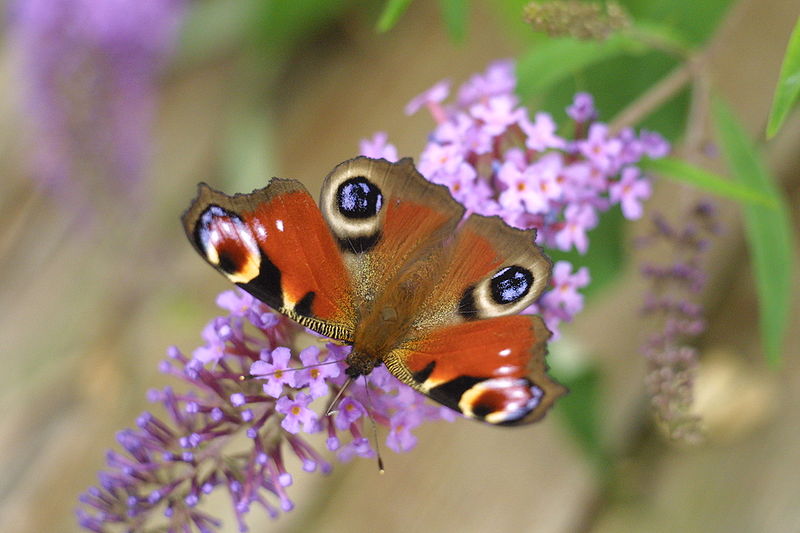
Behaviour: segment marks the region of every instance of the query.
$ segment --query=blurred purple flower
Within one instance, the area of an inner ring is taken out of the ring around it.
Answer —
[[[516,97],[512,95],[498,95],[478,103],[471,107],[469,111],[471,116],[482,124],[482,128],[488,136],[495,137],[505,131],[508,127],[517,122],[521,116],[520,109],[516,105]]]
[[[610,200],[613,202],[619,202],[624,216],[629,219],[637,219],[641,217],[643,212],[641,201],[648,198],[651,194],[651,185],[649,181],[640,177],[639,169],[635,167],[625,167],[622,172],[620,181],[610,185]]]
[[[669,152],[669,144],[655,132],[642,132],[639,136],[630,128],[613,135],[606,124],[598,121],[593,99],[588,93],[577,93],[566,113],[574,123],[574,138],[559,136],[557,123],[549,113],[537,112],[531,121],[529,111],[518,103],[513,61],[506,60],[493,63],[482,73],[474,75],[458,89],[455,103],[448,104],[449,83],[442,82],[411,101],[406,111],[414,111],[426,107],[434,118],[436,126],[420,156],[418,168],[430,181],[448,186],[455,199],[472,212],[488,216],[499,215],[512,226],[537,229],[537,242],[546,247],[587,253],[590,245],[590,231],[596,227],[601,213],[619,204],[625,218],[633,219],[642,216],[642,202],[651,195],[649,179],[641,173],[636,165],[643,156],[662,157]],[[542,314],[549,317],[548,326],[557,337],[559,321],[570,320],[581,308],[577,305],[559,306],[551,310],[547,307],[556,299],[540,300]],[[586,281],[579,286],[588,284],[588,271],[581,270]],[[374,157],[374,150],[362,152]]]
[[[553,289],[542,296],[542,300],[547,303],[547,307],[554,308],[563,308],[566,313],[570,315],[574,314],[583,308],[583,297],[578,290],[589,284],[588,268],[583,267],[573,274],[572,271],[572,265],[566,261],[558,261],[554,267],[551,282]]]
[[[594,105],[594,100],[591,94],[587,93],[577,93],[574,98],[573,104],[567,108],[567,115],[575,121],[575,122],[582,123],[590,122],[596,118],[596,111]]]
[[[619,156],[624,147],[622,142],[619,138],[609,137],[607,125],[595,122],[589,128],[588,137],[584,140],[576,141],[576,145],[583,156],[584,156],[600,170],[610,174],[616,174],[619,169]]]
[[[417,439],[411,431],[419,425],[419,420],[411,413],[400,412],[396,414],[391,421],[391,430],[387,439],[387,446],[394,451],[398,453],[412,449],[416,445]]]
[[[652,247],[659,245],[667,251],[668,262],[641,264],[641,273],[650,284],[642,310],[642,315],[651,319],[655,325],[642,348],[649,367],[646,383],[657,420],[670,438],[686,442],[696,442],[702,438],[701,420],[691,412],[693,397],[693,384],[698,362],[698,352],[690,343],[691,339],[702,333],[705,327],[703,306],[694,301],[704,286],[706,278],[702,263],[710,239],[720,232],[712,204],[704,202],[694,205],[678,224],[670,224],[660,213],[652,217],[652,228],[649,234],[637,240],[640,247]]]
[[[581,253],[586,253],[589,247],[589,243],[587,231],[597,225],[598,219],[596,212],[592,206],[588,204],[573,203],[567,206],[564,212],[564,221],[561,228],[556,233],[554,239],[555,244],[561,249],[568,249],[573,247]]]
[[[467,108],[479,101],[490,97],[511,94],[516,86],[516,80],[514,74],[514,62],[510,60],[498,60],[489,65],[484,73],[475,74],[458,89],[457,106]]]
[[[426,106],[431,107],[444,101],[449,94],[450,87],[450,83],[447,79],[438,83],[426,91],[417,96],[408,103],[404,110],[407,115],[415,114],[420,109]]]
[[[640,140],[644,153],[651,158],[662,158],[669,154],[670,145],[659,133],[642,130],[640,133]]]
[[[365,413],[363,406],[358,402],[351,398],[345,398],[340,402],[335,415],[335,420],[336,428],[343,430],[347,429]]]
[[[383,158],[395,163],[398,159],[397,149],[391,144],[387,143],[388,135],[384,132],[376,132],[371,140],[362,140],[360,144],[360,151],[362,154],[372,158]]]
[[[129,188],[141,178],[148,160],[150,126],[155,103],[156,75],[173,45],[187,0],[15,0],[11,12],[12,34],[21,54],[23,90],[35,135],[36,177],[48,187],[65,191],[77,187],[84,195],[98,185],[116,180]],[[87,179],[95,179],[94,183],[81,183]]]
[[[557,126],[551,116],[546,113],[541,112],[536,114],[534,122],[530,122],[526,113],[519,119],[519,125],[527,137],[524,144],[530,149],[536,151],[543,151],[549,148],[554,148],[563,149],[566,145],[565,140],[559,137],[556,133]]]

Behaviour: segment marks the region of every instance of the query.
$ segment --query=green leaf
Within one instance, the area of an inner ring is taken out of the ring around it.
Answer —
[[[692,45],[698,45],[707,41],[713,34],[715,29],[724,18],[734,0],[662,0],[658,1],[650,0],[625,0],[622,2],[636,21],[645,20],[658,21],[662,24],[681,29],[680,31]]]
[[[445,24],[452,40],[458,42],[462,41],[466,33],[466,27],[469,8],[467,0],[439,0],[440,7]]]
[[[410,4],[412,0],[387,0],[377,24],[376,28],[379,33],[384,33],[393,28]]]
[[[745,229],[757,286],[760,313],[759,320],[765,354],[770,363],[778,365],[782,356],[782,349],[787,328],[792,296],[794,292],[792,285],[793,258],[792,239],[788,206],[765,167],[759,154],[751,142],[742,126],[727,105],[720,99],[715,99],[713,105],[714,120],[723,154],[734,177],[740,183],[758,190],[774,199],[776,206],[772,208],[750,204],[744,206]]]
[[[789,113],[793,105],[800,95],[800,18],[798,18],[788,44],[784,57],[770,112],[767,128],[767,137],[772,138],[779,130]]]
[[[681,32],[679,27],[664,24],[659,22],[637,19],[632,27],[628,30],[631,34],[644,41],[656,46],[665,51],[669,50],[675,54],[683,56],[689,55],[693,49],[693,45],[688,37]]]
[[[588,66],[619,55],[644,53],[648,47],[636,38],[621,33],[616,34],[601,42],[589,41],[581,41],[570,38],[549,39],[534,46],[520,58],[517,64],[518,94],[524,99],[545,92],[555,84],[575,74]]]
[[[673,158],[661,158],[659,159],[646,159],[639,162],[638,166],[643,170],[655,173],[696,187],[718,195],[742,202],[774,208],[778,205],[774,197],[757,188],[741,182],[735,182],[679,159]]]
[[[246,0],[256,6],[247,19],[244,35],[248,51],[255,54],[253,59],[257,61],[257,66],[250,67],[252,71],[261,74],[266,70],[273,70],[283,62],[287,61],[294,46],[305,39],[317,29],[342,16],[347,8],[346,2],[332,2],[325,0],[281,1]]]

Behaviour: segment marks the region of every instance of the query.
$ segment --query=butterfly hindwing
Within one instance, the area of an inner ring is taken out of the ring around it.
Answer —
[[[441,244],[442,253],[435,284],[431,282],[416,325],[422,332],[385,357],[385,362],[395,376],[433,399],[470,417],[495,424],[515,425],[537,421],[566,390],[546,375],[545,346],[550,334],[539,317],[526,315],[514,316],[536,301],[548,284],[551,264],[535,243],[535,232],[511,228],[498,217],[487,217],[473,214],[459,225],[453,238]]]
[[[453,309],[459,320],[472,320],[517,314],[536,301],[548,284],[551,266],[550,262],[535,243],[535,230],[525,231],[510,227],[498,217],[487,217],[474,214],[466,219],[455,239],[447,268],[431,299],[451,302],[457,299],[457,304]]]
[[[351,277],[332,235],[312,197],[299,181],[273,178],[267,187],[248,194],[226,195],[203,184],[199,186],[198,195],[183,217],[185,230],[194,247],[208,262],[232,281],[278,311],[289,316],[303,325],[324,335],[345,342],[351,341],[354,325]]]
[[[391,353],[386,362],[387,367],[403,381],[437,401],[469,417],[495,424],[512,425],[532,422],[541,418],[557,398],[566,391],[563,387],[549,378],[545,372],[545,343],[550,335],[538,316],[519,315],[464,322],[429,332],[417,339],[405,343],[403,347]]]

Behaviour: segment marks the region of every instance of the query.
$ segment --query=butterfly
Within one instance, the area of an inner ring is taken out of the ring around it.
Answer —
[[[245,194],[227,195],[200,183],[197,196],[182,218],[187,237],[202,257],[228,279],[275,310],[316,332],[353,348],[346,360],[348,378],[355,379],[383,364],[400,381],[465,416],[493,424],[516,425],[539,420],[566,389],[547,375],[545,361],[546,343],[550,334],[539,316],[517,314],[532,304],[548,285],[552,263],[534,243],[535,231],[514,229],[498,218],[466,213],[446,187],[429,182],[416,169],[410,157],[396,162],[359,157],[338,164],[324,180],[318,206],[299,180],[272,178],[267,187]]]

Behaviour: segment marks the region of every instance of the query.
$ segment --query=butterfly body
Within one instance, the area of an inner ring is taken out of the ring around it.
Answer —
[[[318,208],[300,182],[274,178],[267,187],[246,195],[228,196],[201,184],[198,196],[183,217],[187,236],[200,254],[234,283],[300,324],[354,348],[346,360],[349,377],[365,376],[382,363],[403,382],[467,416],[492,423],[513,425],[538,420],[565,389],[547,376],[544,362],[545,344],[549,334],[539,317],[517,314],[532,303],[547,285],[551,264],[534,243],[535,232],[512,229],[497,217],[464,216],[464,210],[444,187],[430,183],[417,172],[409,158],[396,163],[360,157],[338,165],[325,179]]]
[[[368,373],[373,368],[385,362],[391,353],[401,348],[410,340],[423,336],[432,324],[441,323],[444,316],[437,317],[436,310],[426,306],[426,299],[433,291],[434,283],[443,263],[441,250],[431,251],[424,261],[419,261],[409,266],[407,270],[397,273],[394,279],[388,280],[379,293],[369,294],[361,302],[357,310],[353,340],[353,349],[347,360],[352,377]]]

